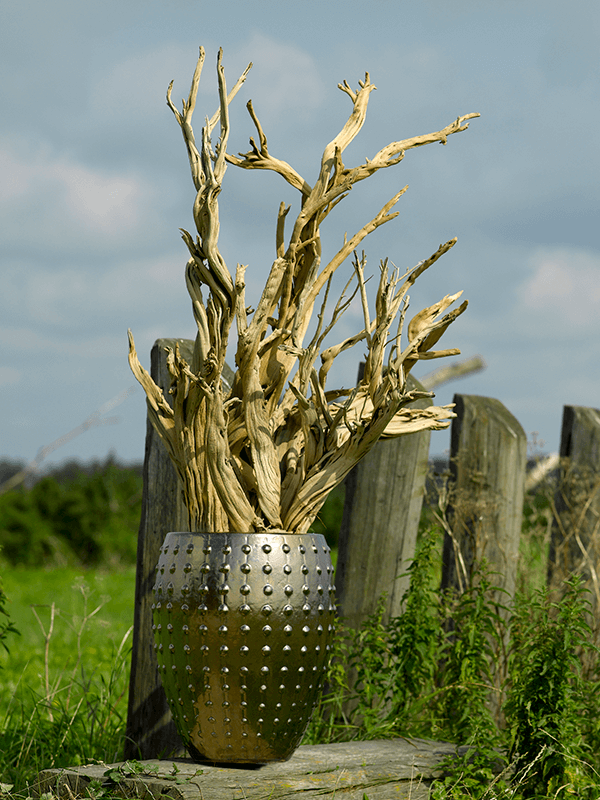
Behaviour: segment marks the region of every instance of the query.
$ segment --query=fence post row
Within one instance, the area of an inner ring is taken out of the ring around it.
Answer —
[[[560,447],[560,466],[554,501],[554,510],[548,561],[548,586],[555,591],[563,580],[575,574],[582,575],[591,594],[590,598],[593,611],[597,612],[600,608],[600,410],[577,406],[564,406]]]
[[[515,589],[522,519],[527,451],[527,438],[522,426],[500,401],[482,396],[455,394],[453,400],[457,417],[452,421],[451,434],[450,465],[451,479],[443,548],[442,587],[462,591],[472,585],[473,571],[486,559],[492,583],[512,595]],[[496,598],[505,604],[507,595]]]
[[[469,586],[474,569],[486,558],[494,583],[512,595],[515,589],[524,492],[527,441],[523,429],[511,413],[497,399],[457,394],[454,398],[456,416],[451,427],[451,479],[443,553],[442,588]],[[348,476],[336,574],[340,612],[349,625],[356,627],[375,610],[380,596],[387,592],[385,619],[401,614],[401,599],[408,585],[408,577],[399,577],[413,561],[428,464],[429,431],[379,442]],[[144,467],[144,489],[138,547],[133,645],[125,758],[151,759],[183,752],[160,681],[153,647],[151,609],[153,584],[160,546],[167,531],[186,530],[188,523],[176,473],[159,438],[148,421]],[[561,438],[561,476],[554,500],[555,522],[552,532],[547,575],[551,584],[575,573],[582,574],[592,589],[596,609],[600,607],[600,411],[581,407],[565,406]],[[192,340],[159,339],[152,348],[151,373],[158,385],[168,390],[170,382],[165,349],[178,343],[184,358],[191,359]]]
[[[402,598],[410,580],[405,573],[414,556],[428,465],[430,434],[428,430],[392,439],[379,441],[348,475],[345,482],[346,490],[342,522],[340,531],[335,579],[337,601],[340,614],[351,628],[359,628],[364,620],[376,611],[378,600],[383,593],[387,594],[383,620],[400,615]],[[429,397],[415,402],[411,406],[424,408],[433,404]],[[424,390],[417,380],[409,376],[409,388]]]

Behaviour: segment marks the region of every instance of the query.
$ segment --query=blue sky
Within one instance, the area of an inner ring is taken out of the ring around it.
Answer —
[[[459,244],[421,278],[410,299],[414,311],[462,288],[471,306],[444,336],[445,347],[460,347],[465,358],[480,353],[488,365],[485,372],[438,389],[436,402],[449,403],[455,391],[499,398],[530,434],[536,430],[549,451],[558,449],[563,404],[600,406],[600,251],[596,234],[600,201],[599,6],[595,1],[447,0],[344,2],[206,2],[202,0],[110,0],[93,4],[70,0],[4,0],[0,9],[1,115],[0,124],[0,456],[28,459],[135,383],[127,366],[127,328],[131,326],[144,364],[157,337],[193,337],[194,325],[183,275],[186,253],[178,228],[191,228],[192,187],[181,133],[165,103],[166,86],[174,78],[174,100],[187,95],[200,44],[208,51],[196,114],[196,129],[216,110],[215,59],[221,45],[230,86],[251,59],[255,65],[232,108],[231,152],[245,151],[253,129],[244,104],[252,98],[274,154],[287,160],[311,183],[323,149],[343,125],[350,109],[348,98],[335,87],[345,79],[354,87],[368,69],[375,84],[364,129],[344,155],[347,166],[359,163],[389,142],[440,129],[461,114],[480,112],[467,131],[450,138],[446,147],[434,145],[409,152],[401,164],[357,186],[322,231],[325,248],[335,249],[343,233],[358,230],[403,185],[411,187],[398,203],[399,218],[375,232],[363,245],[373,272],[386,255],[399,267],[410,267],[455,235]],[[275,217],[280,200],[298,205],[293,192],[277,175],[228,169],[221,198],[221,247],[230,269],[244,262],[251,301],[273,260]],[[126,461],[144,458],[145,400],[139,388],[110,413],[119,423],[92,428],[53,454],[52,459],[104,457],[111,450]],[[361,354],[360,348],[330,373],[330,383],[351,384]],[[360,327],[360,309],[352,308],[341,323],[337,340]],[[432,436],[432,453],[448,448],[447,433]],[[420,375],[443,362],[420,365]]]

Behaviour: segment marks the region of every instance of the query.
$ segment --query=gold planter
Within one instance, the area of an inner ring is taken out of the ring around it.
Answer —
[[[328,660],[335,613],[333,575],[330,552],[323,535],[274,533],[196,533],[174,532],[166,535],[158,562],[153,611],[155,646],[161,678],[179,733],[191,757],[198,761],[256,763],[288,759],[299,744],[318,698]]]

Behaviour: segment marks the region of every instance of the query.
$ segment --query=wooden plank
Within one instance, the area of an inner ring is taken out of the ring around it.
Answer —
[[[516,580],[522,517],[527,447],[526,435],[521,425],[501,402],[493,398],[456,394],[453,399],[457,416],[451,424],[451,455],[452,491],[448,515],[451,531],[446,531],[443,555],[442,587],[464,588],[470,585],[473,572],[485,557],[492,574],[493,582],[513,596]],[[507,594],[499,597],[500,602],[507,603]]]
[[[408,576],[400,577],[413,560],[428,466],[430,430],[378,442],[347,477],[345,502],[340,536],[335,579],[340,616],[353,628],[359,628],[362,622],[376,610],[377,603],[383,592],[387,593],[385,620],[400,615],[402,597],[408,586]],[[430,398],[414,402],[414,407],[426,407],[433,404]],[[416,380],[409,376],[409,388],[422,388]]]
[[[188,529],[187,513],[181,497],[178,477],[165,449],[153,427],[148,420],[147,425],[143,479],[142,512],[138,540],[132,655],[125,751],[124,758],[149,758],[183,753],[183,747],[175,727],[159,677],[153,645],[151,605],[156,566],[161,545],[167,532]],[[166,347],[174,347],[177,342],[185,359],[191,359],[193,341],[180,339],[159,339],[154,344],[151,354],[151,376],[161,388],[168,390],[170,379],[166,364]],[[165,397],[170,401],[170,396],[165,390]]]
[[[564,406],[563,413],[560,452],[560,472],[555,497],[555,518],[551,535],[548,564],[548,583],[554,589],[558,589],[560,582],[576,574],[583,576],[591,593],[590,598],[595,611],[600,608],[600,410],[581,406]]]
[[[343,796],[346,800],[363,800],[365,793],[370,800],[424,800],[428,797],[431,781],[442,774],[439,765],[444,758],[465,750],[449,743],[403,738],[384,741],[355,742],[313,746],[300,746],[289,761],[249,767],[225,767],[197,764],[188,759],[166,760],[147,760],[136,766],[144,770],[138,774],[128,774],[127,765],[96,765],[42,771],[36,780],[34,790],[37,796],[50,791],[55,796],[69,799],[85,797],[90,781],[95,780],[117,789],[121,798],[147,798],[168,797],[183,800],[287,800],[297,797],[306,800],[325,800]],[[119,767],[122,775],[118,780],[118,787],[106,780],[106,772],[111,769],[113,776]]]

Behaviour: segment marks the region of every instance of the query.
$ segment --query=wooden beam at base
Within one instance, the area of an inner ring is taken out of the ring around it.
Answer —
[[[222,767],[195,763],[188,759],[134,762],[135,767],[144,770],[134,775],[121,765],[98,765],[46,770],[39,774],[33,789],[37,796],[50,791],[55,796],[68,799],[88,797],[87,788],[92,780],[104,782],[123,798],[147,798],[168,797],[177,800],[265,800],[281,800],[300,797],[304,800],[325,800],[343,796],[345,800],[363,800],[364,794],[371,800],[425,800],[429,795],[429,788],[433,779],[442,775],[439,766],[442,759],[465,750],[451,743],[399,738],[400,739],[342,743],[316,746],[300,746],[289,761],[257,766]],[[106,774],[109,770],[114,775],[120,766],[118,783],[107,781]]]

